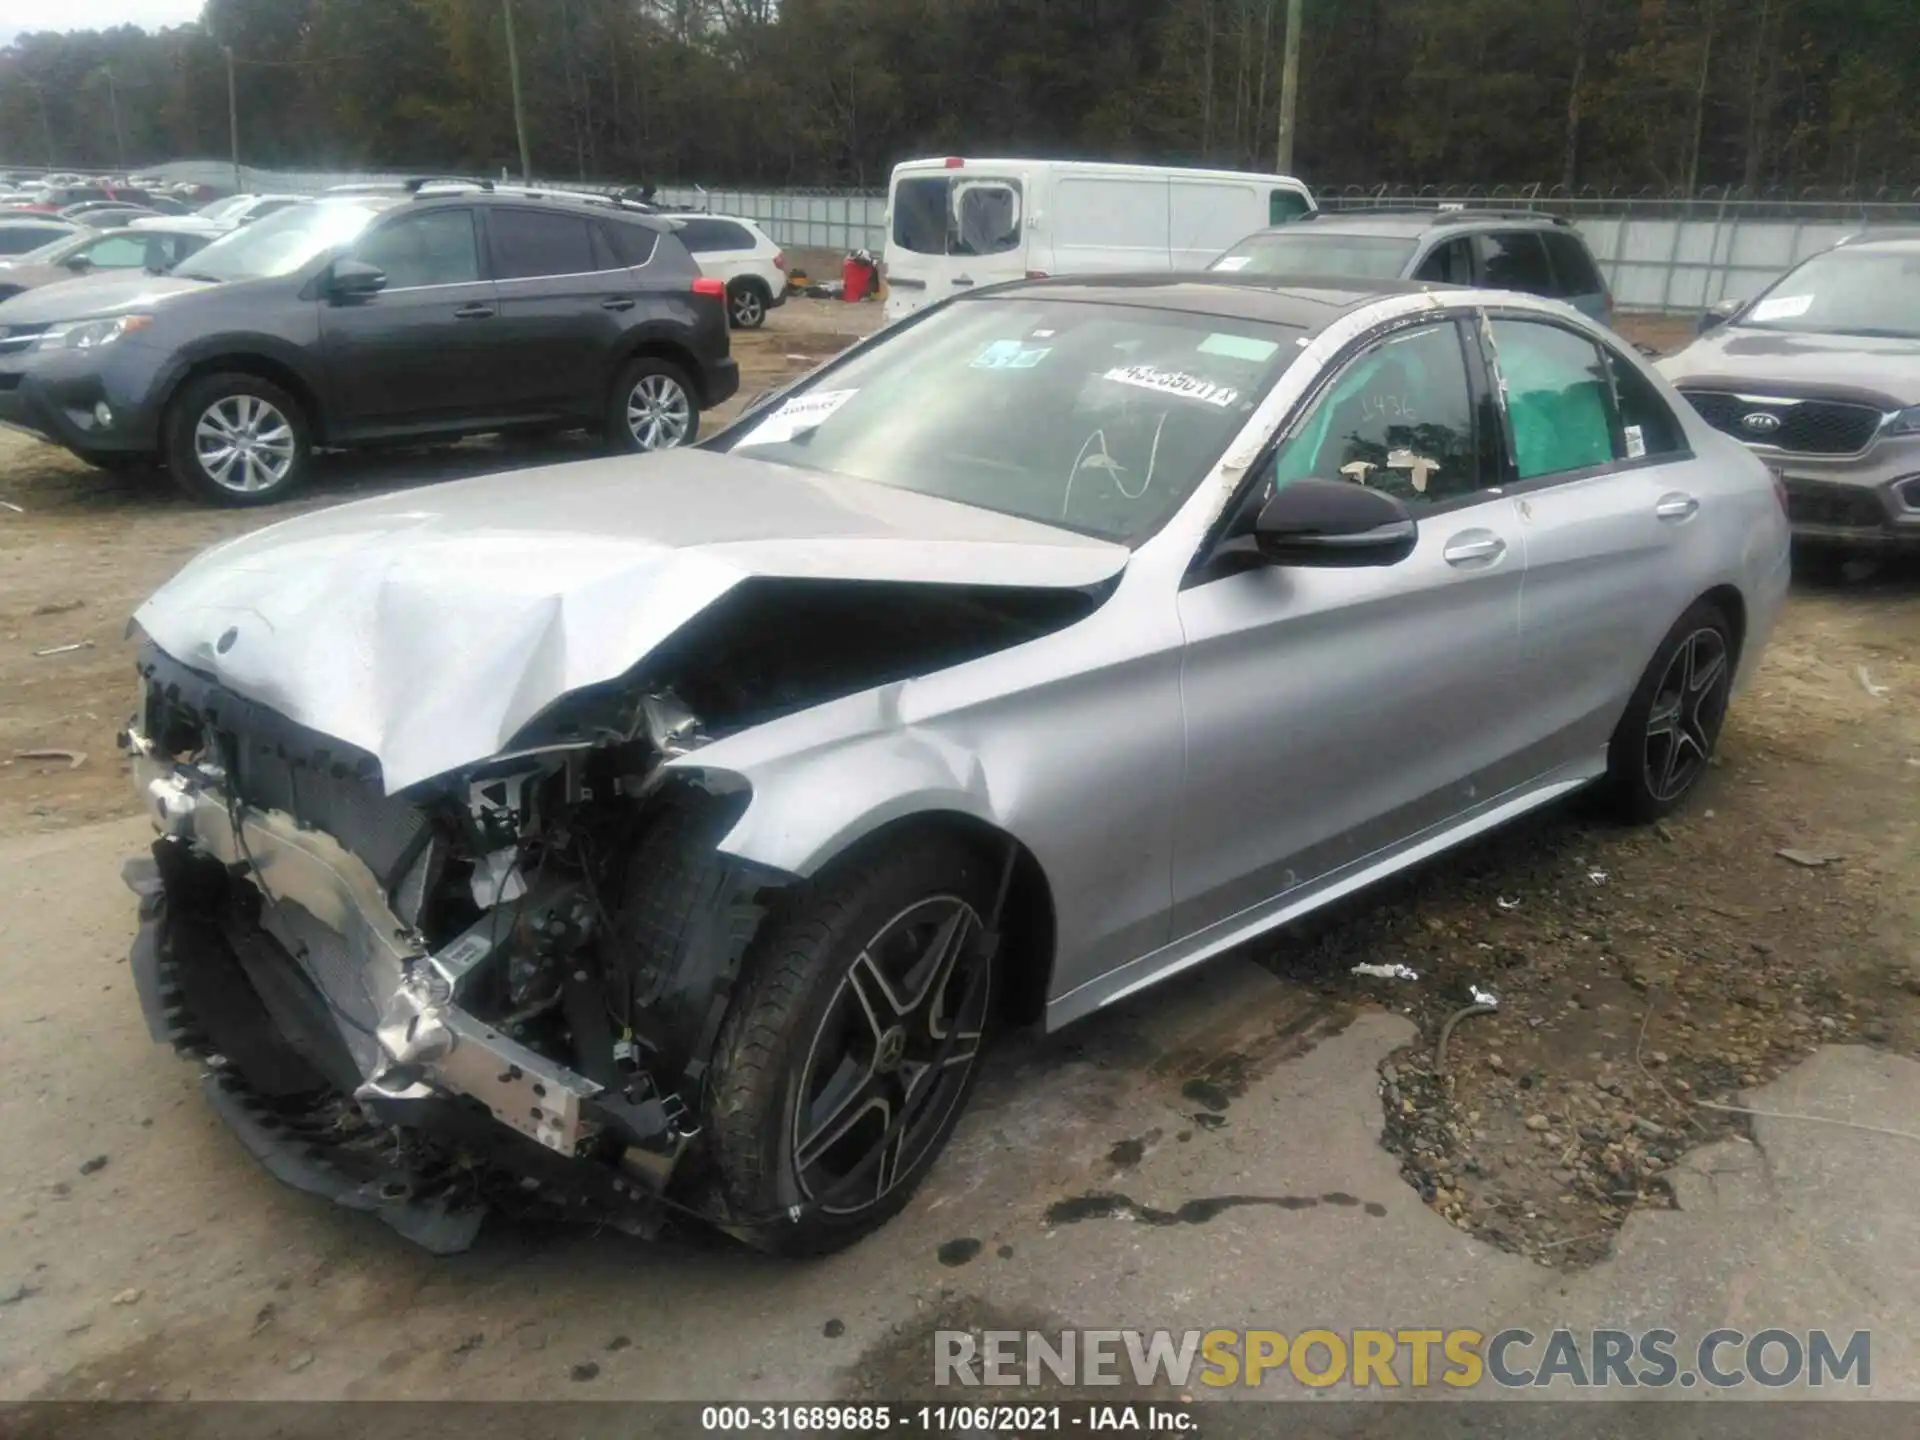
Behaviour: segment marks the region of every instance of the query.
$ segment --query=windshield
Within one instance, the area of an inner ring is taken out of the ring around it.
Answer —
[[[1291,230],[1286,233],[1255,235],[1235,246],[1208,268],[1217,271],[1292,277],[1324,277],[1380,279],[1400,277],[1416,251],[1415,241],[1389,237]]]
[[[1920,338],[1920,250],[1881,251],[1840,249],[1815,256],[1782,279],[1737,319],[1738,326],[1783,331],[1905,338]]]
[[[291,206],[216,240],[197,254],[179,273],[189,278],[224,282],[288,275],[356,238],[378,213],[378,209],[356,202],[318,202]]]
[[[932,313],[792,391],[716,439],[712,447],[779,464],[848,475],[1135,545],[1154,534],[1189,496],[1296,353],[1298,331],[1232,317],[1178,314],[1131,306],[1016,298],[960,302]]]

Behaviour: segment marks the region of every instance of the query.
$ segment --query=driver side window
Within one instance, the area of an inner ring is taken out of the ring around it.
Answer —
[[[382,269],[388,277],[387,290],[473,282],[479,279],[478,251],[472,212],[467,209],[439,209],[400,218],[368,235],[354,248],[354,258]]]
[[[1348,365],[1276,457],[1275,487],[1300,478],[1343,480],[1385,491],[1418,509],[1479,492],[1487,483],[1477,453],[1473,398],[1459,328],[1450,321],[1397,333],[1375,344]]]

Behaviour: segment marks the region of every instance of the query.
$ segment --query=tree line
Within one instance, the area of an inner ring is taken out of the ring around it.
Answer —
[[[230,49],[242,162],[267,167],[488,171],[518,167],[503,4],[512,3],[534,167],[542,177],[739,185],[875,187],[898,159],[939,153],[1019,154],[1272,168],[1287,0],[208,0],[198,23],[148,33],[135,29],[27,34],[0,52],[0,163],[99,169],[228,154]],[[1920,173],[1920,0],[1305,0],[1295,169],[1312,184],[1538,183],[1576,189],[1911,190]]]

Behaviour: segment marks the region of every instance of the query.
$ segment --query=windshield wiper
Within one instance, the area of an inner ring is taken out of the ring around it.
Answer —
[[[177,277],[209,283],[222,283],[219,278],[200,272],[188,270],[177,270],[172,273]]]

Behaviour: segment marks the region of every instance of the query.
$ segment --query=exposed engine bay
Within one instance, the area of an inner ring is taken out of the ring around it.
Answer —
[[[750,800],[720,777],[664,765],[719,737],[825,701],[983,656],[1072,623],[1100,603],[1091,592],[758,580],[740,586],[620,681],[568,695],[533,720],[499,758],[387,795],[374,757],[299,725],[145,645],[138,710],[123,740],[160,837],[127,877],[143,899],[134,971],[154,1035],[205,1065],[208,1094],[255,1155],[281,1179],[380,1216],[410,1238],[443,1253],[469,1245],[489,1204],[594,1217],[649,1234],[667,1208],[700,1209],[674,1175],[699,1142],[703,1077],[738,971],[762,919],[794,877],[731,859],[716,848]]]

